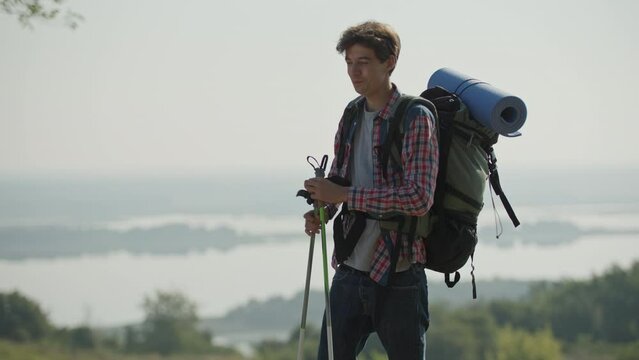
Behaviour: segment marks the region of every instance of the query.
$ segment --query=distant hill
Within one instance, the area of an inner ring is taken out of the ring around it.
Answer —
[[[300,214],[308,209],[306,203],[295,196],[303,181],[298,175],[272,174],[267,177],[242,175],[192,178],[104,178],[27,178],[0,176],[0,259],[18,260],[32,258],[68,257],[124,251],[134,254],[182,254],[210,249],[226,250],[238,245],[269,240],[279,241],[304,240],[300,233],[283,232],[269,237],[241,234],[237,230],[223,227],[211,229],[191,227],[183,223],[173,223],[153,228],[118,231],[96,228],[93,224],[102,224],[114,221],[174,214],[205,216],[209,214],[235,215],[256,214],[293,216],[301,222]],[[638,213],[639,192],[631,191],[639,180],[639,169],[625,169],[594,171],[590,169],[576,170],[516,171],[512,169],[502,169],[501,176],[504,189],[516,211],[525,205],[542,209],[548,205],[603,204],[619,204],[632,205],[633,215]],[[510,246],[518,242],[530,244],[549,245],[572,242],[587,235],[628,233],[622,230],[584,230],[570,222],[558,219],[534,223],[523,217],[521,226],[515,230],[503,217],[503,234],[496,240],[494,227],[486,226],[479,229],[482,242],[505,246]],[[486,190],[484,213],[491,212],[489,194]],[[33,224],[50,224],[45,226],[33,226]]]
[[[478,229],[478,235],[483,243],[488,243],[506,247],[519,243],[533,245],[550,246],[574,242],[583,237],[597,235],[632,234],[639,234],[639,231],[635,230],[597,229],[592,229],[584,230],[569,222],[563,221],[544,221],[533,223],[523,223],[516,229],[505,219],[503,230],[498,238],[496,236],[496,231],[494,226],[483,226]]]
[[[212,229],[195,228],[180,224],[175,224],[146,229],[135,229],[124,231],[119,231],[104,229],[95,229],[69,228],[57,226],[7,227],[0,228],[0,259],[20,260],[30,258],[42,258],[71,257],[85,255],[105,254],[120,251],[125,251],[132,254],[145,254],[160,255],[173,254],[178,255],[211,249],[227,250],[240,245],[268,241],[273,238],[279,241],[291,240],[291,236],[267,237],[243,234],[238,234],[235,230],[224,227]]]
[[[259,243],[269,241],[305,241],[305,237],[295,233],[282,232],[278,234],[264,235],[243,234],[234,229],[223,226],[211,229],[193,227],[178,223],[149,228],[136,228],[124,231],[94,228],[78,228],[58,226],[16,226],[0,227],[0,259],[17,260],[32,258],[50,258],[105,254],[120,251],[136,254],[167,255],[182,255],[192,252],[198,252],[214,249],[225,251],[241,245]],[[563,221],[546,221],[532,224],[525,223],[516,229],[506,223],[503,229],[503,233],[499,238],[495,238],[495,229],[487,226],[478,228],[480,240],[484,243],[507,247],[519,243],[549,246],[577,241],[580,237],[602,234],[639,233],[635,231],[599,229],[583,230],[571,223]]]

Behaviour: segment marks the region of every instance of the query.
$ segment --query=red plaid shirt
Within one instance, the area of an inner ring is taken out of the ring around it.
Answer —
[[[351,187],[348,196],[348,205],[350,210],[356,210],[374,214],[397,212],[412,216],[424,215],[432,205],[438,166],[438,145],[434,120],[430,112],[421,104],[405,112],[414,119],[407,119],[409,126],[405,132],[402,151],[402,172],[395,170],[389,160],[387,167],[387,178],[384,179],[377,152],[373,150],[374,174],[374,188]],[[398,239],[398,231],[382,231],[382,235],[378,239],[371,266],[370,277],[375,281],[383,285],[387,282],[391,263],[390,244],[395,245]],[[374,120],[373,127],[373,148],[382,144],[388,130],[393,107],[400,97],[400,93],[393,83],[393,93],[390,99]],[[350,178],[349,166],[353,143],[352,137],[346,141],[342,168],[337,168],[336,158],[340,148],[344,123],[340,121],[334,144],[335,156],[328,176],[336,175],[345,178]],[[426,256],[424,241],[420,238],[413,242],[412,251],[409,251],[409,243],[407,234],[400,234],[401,247],[400,254],[404,259],[410,258],[411,263],[425,264]],[[331,207],[328,212],[332,215],[337,211],[336,207]],[[337,263],[333,255],[333,266],[335,267]]]

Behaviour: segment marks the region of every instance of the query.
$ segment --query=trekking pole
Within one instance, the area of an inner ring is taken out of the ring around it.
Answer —
[[[328,355],[329,360],[334,360],[333,350],[332,323],[329,291],[328,276],[328,266],[327,255],[326,240],[325,217],[325,210],[322,205],[319,209],[321,228],[322,245],[323,265],[324,279],[324,283],[326,310],[327,338],[328,351]]]
[[[329,360],[334,360],[333,348],[332,329],[332,321],[330,307],[330,301],[328,279],[328,267],[326,243],[326,232],[325,223],[326,217],[322,202],[312,200],[309,193],[304,190],[299,190],[296,196],[302,196],[306,198],[308,203],[314,205],[315,212],[319,214],[321,230],[323,263],[324,285],[326,309],[326,330]],[[311,234],[309,254],[309,260],[307,266],[307,271],[301,323],[300,330],[297,359],[300,360],[303,358],[303,343],[305,332],[311,271],[312,265],[313,250],[315,238],[315,234]],[[311,156],[307,157],[307,162],[315,169],[315,177],[324,178],[328,160],[328,156],[324,155],[320,164],[316,159]],[[310,161],[313,160],[317,166]]]
[[[308,305],[309,295],[310,289],[311,269],[312,271],[313,254],[315,238],[315,234],[311,234],[310,239],[309,254],[308,258],[305,287],[303,303],[302,316],[299,335],[298,347],[297,360],[303,360],[303,346],[305,334]]]

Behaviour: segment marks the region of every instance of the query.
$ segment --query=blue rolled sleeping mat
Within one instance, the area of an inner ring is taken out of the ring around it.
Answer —
[[[525,123],[527,112],[525,103],[518,97],[507,93],[487,83],[448,68],[443,68],[436,71],[430,78],[428,82],[428,88],[439,86],[457,95],[468,108],[472,117],[486,127],[504,136],[513,137],[521,135],[518,131]]]

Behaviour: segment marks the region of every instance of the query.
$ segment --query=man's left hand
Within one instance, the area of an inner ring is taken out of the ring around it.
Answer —
[[[336,184],[324,178],[312,178],[304,181],[304,187],[310,194],[312,199],[321,201],[327,203],[336,204],[346,202],[348,198],[348,187],[344,187]]]

